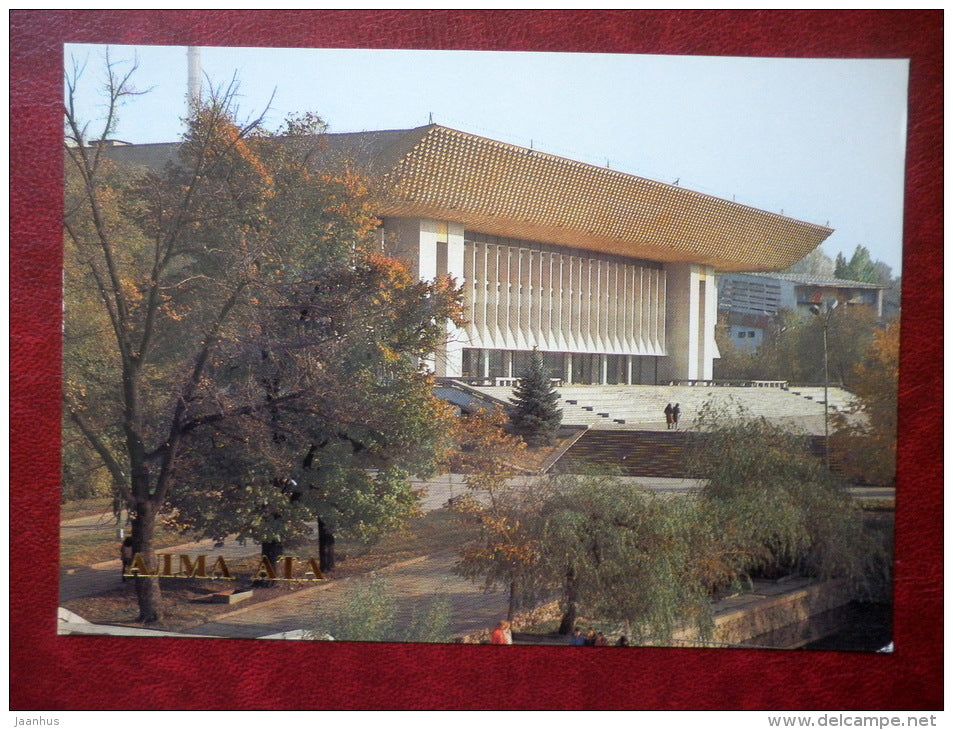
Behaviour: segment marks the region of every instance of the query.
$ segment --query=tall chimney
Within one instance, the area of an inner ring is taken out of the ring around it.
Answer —
[[[201,91],[202,87],[201,76],[200,52],[198,47],[189,46],[187,51],[188,63],[188,90],[187,94],[188,106],[188,111],[190,116],[196,112],[201,102]]]

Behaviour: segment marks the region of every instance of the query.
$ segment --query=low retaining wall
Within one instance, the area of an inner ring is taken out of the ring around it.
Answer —
[[[710,640],[699,639],[698,630],[686,629],[675,633],[672,638],[674,644],[681,646],[689,645],[704,646],[756,644],[757,637],[806,622],[810,619],[847,604],[851,598],[842,581],[829,581],[822,583],[812,583],[803,578],[783,583],[756,583],[754,589],[719,602],[715,607],[714,630]],[[779,648],[792,648],[798,643],[793,635],[788,646]]]
[[[554,601],[531,610],[518,612],[511,623],[511,631],[516,632],[540,623],[560,619],[562,615],[561,609],[558,601]],[[491,634],[495,626],[469,634],[453,638],[454,642],[470,644],[486,644],[490,643]]]
[[[752,589],[720,600],[714,605],[714,628],[710,637],[702,639],[697,629],[687,628],[675,632],[669,641],[652,642],[653,646],[708,647],[728,646],[732,647],[761,646],[756,638],[773,633],[780,643],[771,642],[764,648],[795,648],[818,638],[816,627],[810,627],[809,621],[850,603],[850,594],[841,580],[816,583],[804,578],[777,582],[756,582]],[[512,622],[512,631],[518,632],[543,622],[559,620],[562,616],[559,601],[554,601],[532,610],[519,613]],[[457,638],[453,641],[464,643],[489,643],[492,627]]]

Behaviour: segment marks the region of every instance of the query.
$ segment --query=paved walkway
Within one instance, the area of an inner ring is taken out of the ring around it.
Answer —
[[[379,570],[374,574],[385,581],[387,595],[396,606],[395,622],[399,632],[407,628],[415,614],[422,614],[435,596],[447,597],[451,607],[451,634],[456,635],[469,634],[494,625],[507,614],[507,595],[501,591],[484,593],[478,585],[452,574],[452,567],[457,558],[454,550],[447,550],[434,555],[416,558]],[[213,621],[190,629],[185,633],[211,636],[254,638],[284,632],[306,629],[328,632],[356,589],[370,581],[372,576],[362,575],[331,581],[265,602],[241,608],[218,617]]]
[[[439,595],[448,598],[451,608],[451,635],[463,635],[489,628],[506,615],[508,595],[502,590],[484,594],[481,585],[454,575],[451,570],[457,558],[454,550],[445,550],[433,555],[419,557],[376,571],[386,582],[387,595],[396,603],[396,622],[399,631],[406,629],[415,613],[423,613],[433,598]],[[358,586],[370,580],[370,576],[360,575],[326,582],[269,600],[246,606],[239,605],[235,610],[217,617],[214,621],[190,629],[185,633],[208,636],[253,638],[302,629],[326,631]],[[83,596],[95,595],[119,586],[120,561],[116,559],[61,574],[60,602]],[[450,497],[467,492],[463,475],[445,475],[414,485],[428,490],[421,503],[423,510],[439,509]],[[210,539],[167,548],[163,552],[182,554],[220,554],[228,560],[257,555],[260,547],[250,542],[243,546],[232,540],[226,540],[224,546],[216,547]],[[683,491],[697,486],[694,480],[630,478],[623,480],[633,485],[669,492]],[[517,477],[510,481],[516,486],[537,479],[532,477]],[[100,529],[115,529],[114,523],[101,525]]]
[[[421,556],[377,571],[386,581],[387,593],[396,603],[396,624],[403,630],[416,612],[424,612],[434,596],[443,595],[451,602],[451,634],[467,634],[492,626],[506,614],[507,598],[503,591],[485,594],[479,586],[452,574],[452,567],[457,558],[454,550],[446,550],[431,556]],[[188,629],[188,634],[251,638],[300,629],[326,630],[357,587],[371,578],[363,575],[329,581],[266,601],[244,607],[220,616],[213,622]],[[62,572],[60,576],[60,602],[102,593],[120,586],[121,563],[118,558],[90,566]],[[218,547],[210,539],[164,548],[161,552],[189,555],[222,555],[228,562],[260,554],[260,547],[252,542],[242,545],[231,538]],[[433,480],[416,482],[414,486],[428,490],[421,502],[422,509],[429,511],[442,507],[449,498],[467,492],[462,475],[444,475]],[[75,519],[63,524],[60,528],[115,530],[115,521],[94,516]]]

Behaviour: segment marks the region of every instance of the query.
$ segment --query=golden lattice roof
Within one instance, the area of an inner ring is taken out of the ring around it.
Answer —
[[[706,263],[722,271],[774,271],[789,267],[823,242],[833,230],[675,186],[434,125],[412,129],[321,135],[321,143],[311,150],[316,167],[353,165],[369,176],[382,203],[376,212],[382,217],[422,217],[459,222],[472,231],[657,261]],[[177,155],[178,144],[114,146],[107,151],[111,158],[158,168]]]
[[[385,150],[378,148],[374,165],[386,181],[380,216],[423,217],[460,222],[469,230],[659,261],[707,263],[723,271],[779,270],[794,264],[826,239],[833,230],[690,190],[484,138],[436,125],[431,125],[391,136]]]

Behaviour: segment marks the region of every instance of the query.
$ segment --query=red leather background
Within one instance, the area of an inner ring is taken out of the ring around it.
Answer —
[[[942,350],[942,13],[938,11],[227,11],[11,11],[11,709],[542,709],[708,709],[817,710],[936,709],[942,707]],[[489,647],[147,639],[56,636],[57,570],[61,174],[62,42],[440,48],[820,57],[899,57],[912,58],[904,240],[900,447],[896,534],[896,653],[885,655],[813,652],[635,649],[624,652],[566,652],[558,648],[520,647],[503,653]]]

